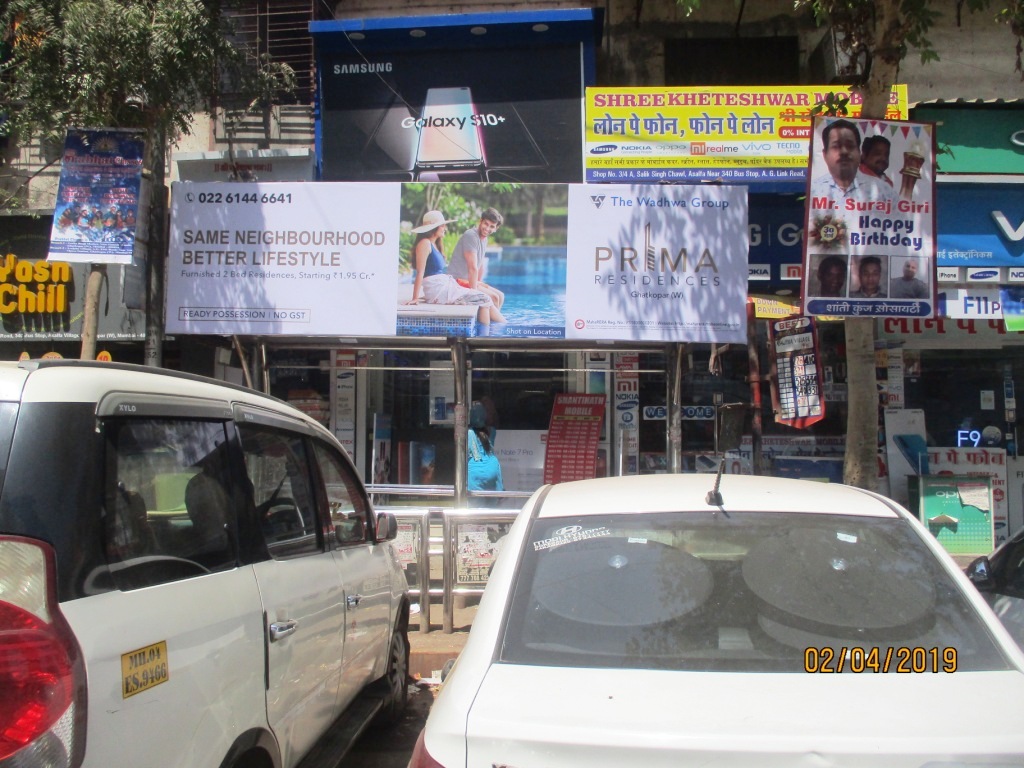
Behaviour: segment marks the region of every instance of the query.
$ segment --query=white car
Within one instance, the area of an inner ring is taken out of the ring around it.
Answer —
[[[881,496],[838,484],[760,477],[700,475],[652,475],[571,482],[542,488],[529,500],[504,541],[466,644],[436,699],[410,762],[410,768],[641,766],[645,768],[714,767],[938,768],[1024,765],[1024,732],[1015,703],[1024,701],[1024,657],[982,599],[933,537],[903,509]]]
[[[407,585],[393,546],[398,527],[392,514],[374,512],[352,463],[334,436],[317,422],[275,398],[199,377],[134,366],[74,361],[47,361],[0,365],[0,766],[63,768],[129,766],[196,768],[278,768],[333,764],[372,717],[397,718],[406,705],[409,603]]]

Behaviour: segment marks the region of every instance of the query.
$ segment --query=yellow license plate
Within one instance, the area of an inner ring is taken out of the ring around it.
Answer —
[[[169,671],[166,640],[121,655],[122,679],[122,692],[123,698],[127,698],[166,682],[169,678]]]

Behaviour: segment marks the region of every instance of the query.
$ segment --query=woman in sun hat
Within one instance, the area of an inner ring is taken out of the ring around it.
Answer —
[[[446,260],[440,244],[451,220],[446,219],[441,211],[431,210],[424,214],[420,225],[411,230],[417,235],[411,251],[412,261],[415,268],[415,278],[411,300],[406,304],[417,304],[422,296],[423,302],[431,304],[479,305],[478,319],[481,324],[488,325],[492,322],[505,322],[505,318],[494,305],[491,297],[482,291],[463,287],[446,272]]]

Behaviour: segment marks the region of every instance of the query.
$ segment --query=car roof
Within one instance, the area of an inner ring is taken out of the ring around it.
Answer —
[[[750,511],[861,515],[875,517],[899,517],[895,504],[877,495],[847,485],[798,479],[724,474],[719,480],[716,474],[665,474],[603,478],[569,482],[548,486],[537,514],[539,518],[618,513],[637,513],[671,511],[708,511],[720,508],[726,511]],[[722,507],[708,503],[707,496],[717,485],[722,499]]]
[[[0,401],[97,403],[111,392],[202,398],[250,405],[282,412],[322,429],[322,425],[292,406],[277,398],[242,386],[194,374],[140,365],[77,360],[32,360],[17,362],[0,362]]]

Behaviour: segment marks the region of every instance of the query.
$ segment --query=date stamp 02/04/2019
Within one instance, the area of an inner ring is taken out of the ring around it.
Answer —
[[[857,646],[843,647],[807,647],[804,652],[804,671],[808,673],[840,673],[844,672],[859,673],[951,673],[957,671],[957,649],[950,647],[861,647]]]

